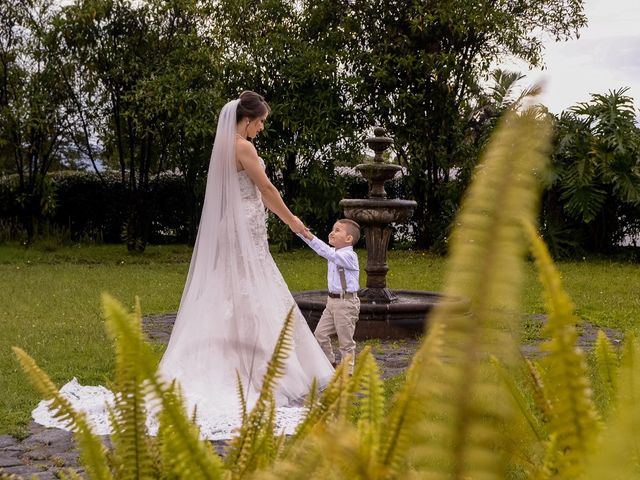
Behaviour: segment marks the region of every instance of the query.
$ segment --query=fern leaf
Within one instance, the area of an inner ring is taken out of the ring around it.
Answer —
[[[342,393],[342,389],[344,384],[344,376],[345,368],[344,364],[340,364],[336,369],[334,375],[328,385],[326,386],[317,402],[309,405],[309,409],[304,419],[298,426],[291,440],[291,444],[301,443],[303,438],[307,436],[316,426],[321,425],[328,420],[334,410],[334,406],[338,404],[339,399]]]
[[[549,125],[536,119],[533,115],[517,115],[513,113],[503,118],[486,151],[458,215],[452,239],[444,290],[444,294],[469,299],[471,311],[454,311],[452,305],[444,302],[436,306],[429,320],[431,325],[444,324],[448,332],[443,340],[443,356],[447,359],[428,376],[428,418],[424,425],[424,435],[432,438],[428,444],[421,442],[410,447],[416,450],[414,458],[422,459],[417,467],[433,478],[503,478],[509,465],[509,438],[502,433],[514,414],[506,389],[489,365],[488,355],[492,353],[509,368],[519,359],[515,333],[519,320],[519,304],[525,246],[522,235],[521,219],[536,219],[541,186],[539,180],[547,164]]]
[[[291,445],[300,442],[317,428],[321,428],[330,421],[337,422],[348,422],[353,406],[354,393],[363,375],[363,368],[364,356],[370,347],[365,347],[355,363],[353,375],[349,377],[348,368],[348,359],[343,360],[337,367],[331,380],[325,388],[317,402],[310,406],[304,419],[298,426],[291,440]]]
[[[236,370],[237,393],[239,398],[239,402],[241,407],[241,416],[243,423],[247,417],[247,406],[244,388],[242,384],[242,381],[238,370]]]
[[[615,393],[617,389],[616,381],[618,366],[618,360],[617,355],[607,337],[602,330],[599,330],[594,349],[595,368],[594,385],[595,396],[598,401],[600,412],[602,416],[607,416],[610,405],[615,401]]]
[[[55,474],[59,477],[60,480],[84,480],[84,477],[83,477],[73,469],[68,469],[65,471],[59,471]]]
[[[252,410],[245,418],[237,436],[231,441],[230,446],[226,459],[226,464],[234,476],[241,476],[269,463],[275,454],[273,449],[278,443],[275,438],[275,402],[273,398],[273,394],[277,381],[284,374],[287,357],[292,348],[291,340],[293,331],[294,319],[294,311],[292,306],[285,320],[279,336],[276,342],[272,356],[268,363],[262,383],[260,394]]]
[[[153,402],[163,405],[160,416],[161,430],[163,423],[170,426],[171,434],[165,437],[167,444],[162,447],[160,453],[162,462],[176,466],[177,477],[195,479],[222,479],[222,464],[209,443],[200,441],[198,428],[189,421],[183,401],[172,384],[168,385],[158,377],[155,357],[150,347],[144,340],[140,326],[139,307],[133,316],[129,316],[120,303],[105,294],[102,299],[108,330],[116,342],[116,351],[126,355],[136,351],[137,364],[133,368],[137,370],[136,376],[146,382]]]
[[[628,333],[625,337],[621,362],[618,375],[616,381],[618,389],[611,420],[607,426],[597,452],[591,459],[585,470],[585,479],[590,480],[609,478],[629,479],[640,478],[640,447],[638,443],[638,434],[640,427],[640,346],[634,334]]]
[[[546,422],[550,420],[552,416],[553,407],[550,401],[546,397],[546,393],[543,381],[537,366],[534,362],[528,359],[525,359],[525,365],[529,374],[525,378],[529,379],[529,384],[532,390],[532,397],[538,409],[543,416],[543,420]]]
[[[260,472],[259,480],[325,480],[331,478],[377,478],[373,476],[364,477],[355,473],[357,469],[353,468],[355,455],[359,454],[357,435],[352,425],[343,423],[339,425],[332,423],[316,425],[311,434],[288,443],[288,447],[285,454],[279,457],[268,471]],[[339,442],[342,444],[336,447],[335,442]]]
[[[309,409],[312,408],[317,404],[319,395],[318,394],[318,385],[317,380],[314,376],[311,386],[309,394],[305,399],[304,406]]]
[[[422,377],[439,365],[445,327],[442,323],[431,326],[429,335],[428,335],[415,355],[406,373],[406,380],[393,402],[387,417],[387,421],[381,430],[381,448],[378,460],[385,473],[386,477],[395,478],[399,473],[399,468],[407,454],[409,441],[419,441],[419,434],[415,428],[420,418],[423,413],[421,409],[428,398],[428,393],[424,387],[426,382]]]
[[[369,458],[369,462],[373,463],[377,461],[380,444],[381,429],[384,401],[383,388],[379,370],[376,362],[369,348],[364,354],[361,353],[359,357],[362,358],[363,370],[360,392],[359,410],[360,414],[358,421],[359,440],[363,456]]]
[[[114,433],[112,440],[113,448],[112,457],[120,466],[122,480],[136,480],[156,477],[154,467],[146,424],[147,415],[146,400],[148,392],[145,388],[145,378],[139,368],[144,342],[141,327],[141,310],[139,301],[137,297],[133,314],[129,314],[123,309],[116,306],[104,310],[107,329],[116,346],[116,369],[114,389],[115,397],[115,406],[112,416],[112,426]],[[120,341],[118,328],[114,325],[129,323],[134,334],[132,341]]]
[[[548,367],[546,395],[553,407],[550,422],[550,428],[557,436],[557,445],[561,452],[558,463],[559,473],[562,478],[572,478],[581,475],[586,460],[592,451],[598,432],[598,417],[592,398],[590,385],[584,353],[576,345],[577,333],[575,324],[579,321],[573,312],[573,305],[561,285],[560,277],[543,242],[539,237],[531,224],[525,224],[544,289],[549,317],[543,332],[551,338],[540,347],[550,353],[544,362]]]
[[[261,480],[282,478],[291,479],[316,479],[320,480],[344,478],[355,479],[370,479],[383,478],[383,472],[379,464],[371,461],[367,451],[363,449],[360,440],[360,435],[351,423],[341,422],[328,423],[314,430],[312,434],[294,445],[293,451],[284,458],[275,463],[272,471],[264,476],[260,475]]]
[[[546,432],[542,424],[531,410],[530,405],[514,378],[500,361],[496,358],[492,356],[492,361],[505,384],[520,412],[524,418],[538,441],[542,441],[547,437]]]
[[[101,480],[107,480],[113,478],[108,468],[105,449],[100,440],[91,430],[83,413],[75,411],[69,402],[63,397],[45,372],[40,369],[35,362],[28,354],[18,347],[11,347],[23,370],[43,398],[51,402],[50,407],[55,418],[67,421],[67,426],[72,427],[76,441],[81,452],[81,460],[92,479]]]
[[[541,465],[531,478],[536,480],[552,480],[558,478],[558,456],[559,452],[556,433],[552,433],[549,437],[548,441],[545,442],[545,455]]]

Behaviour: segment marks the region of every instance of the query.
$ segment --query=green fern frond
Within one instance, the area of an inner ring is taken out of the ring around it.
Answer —
[[[294,441],[288,442],[288,448],[285,454],[279,457],[268,471],[261,472],[254,478],[261,480],[320,480],[346,478],[355,479],[370,479],[381,478],[376,475],[365,476],[362,472],[371,466],[360,456],[359,439],[357,432],[352,424],[343,422],[318,423],[309,435]]]
[[[60,480],[86,480],[81,475],[74,470],[72,469],[68,469],[66,470],[62,470],[57,472],[57,476],[58,476]]]
[[[139,368],[140,358],[144,351],[144,340],[141,327],[141,310],[139,301],[137,297],[134,312],[130,314],[116,304],[108,308],[106,301],[104,313],[108,332],[115,343],[116,355],[116,367],[114,388],[115,400],[111,423],[113,431],[112,440],[113,449],[112,454],[113,461],[119,466],[121,473],[119,477],[123,479],[139,479],[152,478],[156,475],[146,423],[147,416],[146,401],[149,392],[145,377]],[[117,324],[130,324],[134,337],[128,341],[120,341]]]
[[[510,113],[503,118],[486,151],[458,215],[452,238],[444,291],[445,295],[465,298],[470,301],[470,311],[455,311],[454,306],[446,302],[437,305],[429,320],[431,325],[444,324],[447,332],[443,340],[443,356],[447,359],[423,381],[428,383],[428,413],[423,435],[432,439],[427,444],[420,442],[411,448],[416,450],[412,458],[424,459],[418,467],[433,478],[503,478],[509,465],[509,437],[502,434],[513,414],[511,400],[496,373],[489,365],[488,355],[492,353],[509,368],[519,360],[516,334],[519,324],[519,306],[525,248],[521,224],[523,218],[532,221],[537,217],[541,177],[547,164],[549,125],[533,117]]]
[[[374,480],[383,477],[380,465],[372,460],[366,450],[362,448],[358,431],[354,428],[353,424],[341,421],[319,425],[310,436],[295,444],[294,448],[288,455],[276,462],[270,472],[260,476],[260,480],[271,479],[275,480],[284,478],[288,479],[312,480],[337,479],[341,478]]]
[[[542,462],[538,469],[531,477],[533,480],[550,480],[558,478],[563,478],[558,476],[558,458],[559,452],[557,438],[556,434],[553,432],[545,443],[545,454]]]
[[[241,417],[243,424],[247,418],[247,406],[244,388],[242,384],[242,381],[238,370],[236,370],[236,377],[237,393],[239,400],[241,408]]]
[[[531,386],[532,397],[536,406],[542,415],[545,422],[549,422],[553,414],[553,406],[547,397],[543,380],[537,365],[531,360],[525,359],[524,363],[528,373],[525,377],[528,381],[530,388]]]
[[[280,443],[275,438],[275,403],[273,395],[278,379],[284,375],[288,355],[292,348],[292,338],[294,322],[294,311],[292,306],[285,320],[282,329],[276,342],[272,356],[268,363],[262,383],[261,391],[251,412],[246,416],[237,436],[230,443],[230,447],[225,460],[227,467],[235,477],[240,477],[271,462],[275,454],[273,448]]]
[[[222,464],[220,459],[213,450],[211,444],[199,438],[199,429],[187,417],[183,400],[174,383],[167,387],[160,385],[162,393],[162,410],[158,413],[159,427],[158,433],[159,449],[159,456],[165,472],[174,474],[168,478],[187,478],[197,480],[217,480],[224,478]]]
[[[321,427],[331,420],[345,422],[349,420],[353,407],[353,396],[363,374],[364,355],[371,347],[365,347],[355,363],[353,375],[348,374],[348,359],[344,359],[337,367],[333,377],[322,393],[319,399],[313,404],[308,404],[309,409],[304,419],[298,426],[292,438],[290,443],[294,444],[299,442],[316,428]]]
[[[222,479],[222,463],[209,444],[200,440],[198,428],[190,422],[182,399],[172,384],[167,384],[158,377],[155,357],[150,347],[144,341],[140,326],[139,307],[133,317],[129,315],[119,302],[105,294],[102,299],[108,330],[116,342],[116,351],[121,352],[125,355],[134,354],[138,363],[136,376],[148,384],[149,401],[162,406],[160,417],[161,431],[163,423],[170,426],[171,434],[164,439],[169,443],[161,448],[160,456],[163,462],[175,464],[180,478],[201,479]],[[123,360],[124,364],[128,365],[130,360]],[[166,458],[168,453],[173,458]]]
[[[312,404],[308,404],[309,409],[304,419],[298,426],[291,440],[290,444],[296,444],[301,442],[317,425],[321,425],[327,421],[339,401],[340,397],[343,392],[345,375],[345,364],[340,364],[336,369],[334,375],[329,383],[325,388],[317,401]]]
[[[590,460],[585,469],[587,480],[593,480],[605,478],[628,479],[640,478],[640,445],[638,441],[638,433],[640,429],[640,345],[634,334],[627,332],[623,348],[622,357],[616,381],[618,386],[617,396],[612,413],[611,420],[608,424],[596,453]]]
[[[531,406],[514,377],[498,359],[492,356],[491,358],[492,362],[506,386],[521,414],[525,418],[528,425],[538,441],[543,441],[547,436],[546,431],[541,422],[534,414],[531,410]]]
[[[445,329],[445,325],[440,323],[431,326],[429,334],[416,353],[406,373],[406,380],[394,400],[387,416],[387,421],[384,425],[381,432],[381,448],[378,460],[385,474],[385,478],[395,478],[400,472],[400,467],[407,454],[410,441],[420,441],[416,427],[423,413],[422,409],[428,397],[428,392],[425,388],[426,381],[422,378],[439,366]]]
[[[378,366],[369,348],[367,351],[360,354],[359,358],[362,362],[363,366],[363,373],[360,388],[359,412],[358,425],[359,439],[363,456],[369,456],[371,462],[377,461],[378,453],[380,446],[381,427],[383,418],[384,400],[384,396],[382,382]]]
[[[318,384],[317,379],[314,377],[311,385],[309,395],[305,399],[304,406],[309,409],[313,408],[317,403],[319,399]]]
[[[599,330],[595,344],[593,356],[595,363],[594,389],[596,398],[599,400],[600,412],[602,416],[607,416],[610,405],[615,402],[615,394],[617,390],[616,382],[618,370],[618,357],[616,352],[604,332]]]
[[[546,395],[552,406],[552,415],[550,421],[550,430],[557,435],[557,445],[562,453],[559,457],[558,466],[561,478],[573,478],[581,475],[586,460],[592,451],[599,431],[597,413],[593,400],[584,353],[576,345],[577,333],[575,325],[580,320],[574,315],[572,303],[562,287],[559,275],[543,242],[532,225],[529,223],[524,225],[527,229],[545,293],[548,315],[548,320],[542,332],[551,338],[542,344],[541,348],[550,353],[545,360],[547,371]]]
[[[45,372],[40,369],[35,362],[28,354],[18,347],[11,347],[23,370],[28,376],[31,382],[43,398],[50,401],[50,408],[54,417],[63,421],[73,429],[75,438],[81,453],[82,462],[91,478],[97,480],[106,480],[114,478],[108,468],[105,448],[100,440],[91,430],[83,413],[75,411],[69,402],[63,397]]]

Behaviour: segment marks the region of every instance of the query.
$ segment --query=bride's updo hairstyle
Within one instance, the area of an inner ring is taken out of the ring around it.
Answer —
[[[250,120],[263,116],[271,111],[269,106],[264,97],[252,91],[243,91],[239,97],[239,101],[236,112],[236,122],[239,123],[243,118],[247,118]]]

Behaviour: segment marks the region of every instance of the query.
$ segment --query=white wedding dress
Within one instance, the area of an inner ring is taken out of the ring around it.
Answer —
[[[180,385],[190,414],[197,405],[197,421],[203,437],[214,440],[230,438],[240,423],[240,403],[237,384],[240,377],[248,408],[252,407],[257,399],[263,376],[288,312],[294,306],[293,346],[288,358],[286,372],[278,382],[275,393],[278,429],[291,434],[306,412],[300,405],[315,379],[321,388],[329,382],[333,369],[307,325],[269,251],[266,226],[266,212],[259,190],[246,173],[235,169],[235,101],[229,103],[222,110],[212,156],[202,217],[185,288],[169,343],[159,366],[160,374],[168,380],[176,379]],[[85,411],[96,433],[109,434],[108,405],[113,402],[113,393],[103,387],[82,386],[74,379],[60,390],[77,409]],[[35,421],[46,426],[63,427],[50,413],[46,402],[42,401],[32,414]],[[150,417],[148,424],[152,433],[157,429],[156,421]]]

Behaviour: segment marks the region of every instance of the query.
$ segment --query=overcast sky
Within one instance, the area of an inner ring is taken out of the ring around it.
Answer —
[[[547,42],[544,56],[546,66],[545,70],[528,70],[524,67],[515,68],[528,76],[522,81],[528,85],[544,79],[544,92],[540,99],[555,114],[579,102],[588,101],[591,93],[602,93],[623,87],[631,87],[627,94],[634,98],[636,109],[640,106],[640,0],[585,0],[585,10],[588,20],[588,26],[582,30],[579,39],[560,43]]]

